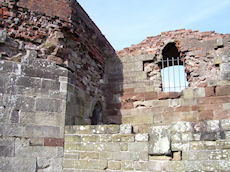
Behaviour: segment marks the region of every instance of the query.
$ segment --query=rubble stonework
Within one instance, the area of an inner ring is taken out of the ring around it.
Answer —
[[[0,2],[1,6],[1,18],[0,27],[5,31],[2,31],[1,37],[5,41],[0,45],[1,59],[19,62],[21,61],[22,57],[26,56],[27,51],[32,50],[36,53],[36,57],[42,59],[47,59],[54,62],[59,66],[66,68],[70,71],[69,77],[71,81],[68,85],[68,99],[67,108],[68,114],[66,120],[68,124],[90,124],[90,116],[96,103],[101,102],[105,106],[103,91],[105,88],[106,79],[105,72],[105,64],[107,59],[116,57],[115,51],[113,49],[97,27],[90,19],[76,1],[60,1],[50,2],[34,0],[24,1],[14,1],[5,0]],[[6,34],[9,35],[6,40]],[[77,112],[78,116],[74,113]]]
[[[0,171],[10,171],[14,172],[23,171],[53,171],[57,172],[62,171],[68,172],[79,171],[194,171],[230,171],[230,146],[230,67],[230,35],[212,32],[201,32],[181,29],[174,31],[164,32],[157,36],[149,37],[140,43],[116,52],[78,3],[74,0],[0,0]],[[164,48],[173,43],[178,51],[176,55],[185,61],[185,71],[187,75],[188,87],[180,92],[162,92],[161,61],[165,52]]]
[[[92,116],[97,104],[103,106],[101,114],[102,122],[106,123],[107,121],[104,109],[106,105],[104,91],[106,89],[107,77],[105,73],[105,67],[108,59],[117,58],[116,53],[97,27],[91,20],[85,12],[76,1],[58,1],[22,0],[13,1],[11,0],[1,0],[0,5],[0,85],[0,96],[0,171],[62,171],[62,166],[64,139],[64,125],[91,124]]]
[[[110,106],[108,110],[113,112],[114,115],[120,116],[122,123],[128,123],[140,125],[145,124],[156,124],[160,123],[165,124],[177,121],[185,121],[216,120],[229,118],[229,112],[226,108],[229,104],[230,96],[230,80],[229,76],[230,72],[229,64],[230,54],[230,34],[220,34],[213,32],[201,32],[181,29],[174,31],[164,32],[157,36],[149,37],[140,43],[117,52],[122,64],[119,69],[123,71],[122,75],[114,73],[111,77],[110,83],[113,93],[108,97],[114,97],[109,99]],[[162,92],[161,61],[163,57],[163,50],[169,43],[174,43],[178,50],[179,56],[185,60],[185,71],[187,75],[188,87],[180,92]]]

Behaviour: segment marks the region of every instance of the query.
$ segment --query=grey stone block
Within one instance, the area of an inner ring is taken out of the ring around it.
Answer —
[[[43,68],[39,68],[36,66],[30,66],[22,65],[21,70],[22,74],[28,76],[34,77],[45,78],[49,79],[58,80],[60,74],[61,75],[67,75],[65,71],[63,70],[58,69],[60,68],[55,69],[51,69],[42,67]]]
[[[134,143],[129,143],[128,146],[128,150],[131,152],[148,152],[148,148],[149,144],[145,142],[132,142]]]
[[[19,76],[21,77],[16,77],[15,79],[15,83],[16,85],[20,85],[26,87],[36,88],[40,88],[41,86],[41,80],[40,78],[36,78],[25,76]]]
[[[11,111],[10,120],[11,123],[19,123],[19,121],[20,111],[16,109],[15,109]]]
[[[158,155],[163,155],[163,154],[167,155],[171,153],[170,142],[170,134],[169,127],[167,126],[155,126],[157,127],[153,127],[150,134],[149,149],[149,154]]]
[[[37,99],[36,100],[36,111],[40,111],[55,112],[60,112],[58,113],[63,112],[61,111],[65,109],[61,109],[62,107],[62,101],[57,99],[40,98],[39,98]]]
[[[63,138],[64,133],[62,129],[60,127],[46,126],[41,126],[31,125],[27,125],[29,126],[25,126],[25,131],[24,135],[27,137],[44,137],[59,138]]]
[[[218,37],[216,41],[217,47],[221,47],[225,45],[224,44],[222,37]]]
[[[7,31],[5,30],[0,30],[0,43],[4,43],[6,41],[7,35]]]
[[[25,127],[23,125],[15,124],[1,124],[0,127],[0,136],[3,135],[1,136],[6,136],[10,137],[8,136],[17,137],[23,137],[25,133]]]
[[[229,57],[230,53],[229,55],[226,55],[222,56],[222,61],[225,63],[229,63],[230,61],[230,55]]]
[[[1,139],[0,140],[0,157],[4,156],[5,157],[13,157],[14,155],[14,149],[15,151],[14,147],[15,149],[14,144],[14,138],[3,138]]]
[[[220,75],[220,80],[230,80],[230,72],[221,72]]]
[[[50,158],[38,157],[37,160],[37,168],[38,172],[62,172],[62,158]]]
[[[220,121],[221,125],[221,128],[224,130],[230,130],[230,119],[225,119]]]
[[[5,96],[4,99],[4,104],[6,107],[10,107],[17,111],[17,110],[20,111],[18,110],[25,112],[34,112],[35,100],[33,97],[26,97],[14,95],[10,96]]]
[[[32,157],[37,158],[35,157],[53,158],[62,158],[64,155],[63,148],[59,147],[55,147],[41,146],[29,146],[29,140],[22,139],[18,139],[15,143],[15,156],[18,157],[28,157],[26,158]]]
[[[201,140],[208,141],[214,141],[218,139],[218,134],[215,132],[205,132],[201,134]]]
[[[22,73],[22,65],[20,63],[9,61],[1,60],[0,63],[0,72],[3,73],[13,74],[17,75],[21,75]]]
[[[222,72],[229,72],[230,70],[230,64],[228,63],[222,63],[220,66],[221,73]]]
[[[27,158],[21,157],[8,157],[6,158],[0,158],[0,171],[5,172],[35,172],[36,170],[36,158],[30,158],[32,157]]]
[[[170,129],[172,133],[187,132],[191,132],[192,130],[192,126],[190,122],[177,122],[173,124],[172,125]]]
[[[208,120],[210,121],[206,121],[206,123],[207,131],[210,132],[215,131],[219,131],[220,129],[220,121],[218,120]]]
[[[43,91],[47,93],[48,92],[50,91],[48,90],[59,90],[60,86],[60,83],[58,81],[47,79],[42,79],[42,86],[41,87]]]
[[[120,125],[120,133],[123,134],[131,134],[132,132],[132,125],[130,124],[124,124]]]

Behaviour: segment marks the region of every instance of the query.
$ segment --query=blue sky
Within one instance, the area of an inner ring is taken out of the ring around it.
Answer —
[[[112,45],[116,50],[120,50],[133,44],[136,44],[143,40],[148,36],[154,36],[159,34],[164,31],[179,29],[183,28],[202,31],[208,31],[213,30],[220,33],[230,33],[230,0],[195,0],[191,1],[187,0],[163,0],[159,1],[155,0],[77,0],[96,24]]]

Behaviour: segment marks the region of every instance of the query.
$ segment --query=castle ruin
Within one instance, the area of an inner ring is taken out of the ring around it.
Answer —
[[[149,37],[140,43],[116,52],[97,27],[78,3],[74,0],[0,0],[0,172],[88,172],[159,171],[175,172],[182,171],[230,171],[230,34],[218,34],[213,31],[207,32],[201,32],[183,29],[174,31],[164,32],[157,36]]]

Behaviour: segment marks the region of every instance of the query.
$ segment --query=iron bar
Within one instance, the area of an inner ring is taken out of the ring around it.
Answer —
[[[172,57],[172,61],[173,73],[173,77],[174,91],[175,91],[176,84],[175,86],[176,83],[175,78],[174,64],[174,57]]]
[[[162,83],[163,91],[165,91],[165,82],[164,78],[165,80],[164,74],[164,70],[161,71],[163,71],[162,78],[163,82]],[[162,57],[162,69],[164,69],[164,61]]]
[[[184,57],[183,59],[183,63],[184,75],[184,79],[185,89],[186,87],[186,80],[187,82],[185,69],[184,61]]]
[[[167,58],[167,62],[168,74],[168,83],[169,87],[168,85],[169,89],[169,93],[170,91],[170,79],[169,74],[170,76],[169,69],[169,58]]]
[[[180,61],[179,57],[177,57],[178,67],[179,80],[179,84],[180,88],[181,91],[181,85],[180,74],[180,70],[179,59]]]

